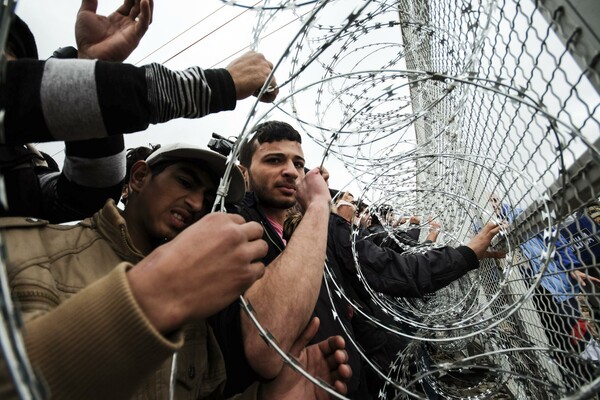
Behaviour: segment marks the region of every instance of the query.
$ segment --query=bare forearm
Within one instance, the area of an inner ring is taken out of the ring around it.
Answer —
[[[266,268],[264,277],[258,281],[247,291],[246,296],[256,311],[260,323],[273,334],[282,348],[287,351],[306,326],[314,309],[322,281],[327,238],[329,210],[328,203],[324,203],[310,206],[282,254]],[[242,313],[242,331],[246,356],[253,369],[265,378],[272,378],[279,372],[283,364],[279,356],[265,344],[248,318]]]
[[[426,238],[427,241],[432,241],[430,242],[435,243],[437,240],[439,233],[439,231],[435,230],[437,231],[431,231],[429,232],[427,237]]]

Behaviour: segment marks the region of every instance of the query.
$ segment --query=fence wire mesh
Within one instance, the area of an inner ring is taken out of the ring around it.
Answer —
[[[600,145],[597,46],[586,24],[569,26],[570,11],[583,11],[565,1],[496,0],[330,1],[223,1],[231,6],[255,9],[257,16],[253,47],[268,33],[272,21],[291,12],[302,24],[277,66],[279,72],[287,68],[287,79],[279,84],[288,91],[267,114],[250,114],[248,126],[282,112],[325,149],[326,157],[339,159],[352,174],[361,199],[370,205],[367,211],[376,216],[381,205],[391,206],[397,218],[419,216],[423,239],[430,227],[441,232],[435,244],[412,246],[408,252],[422,252],[432,247],[464,244],[490,220],[506,224],[494,247],[507,250],[506,259],[483,261],[481,267],[437,292],[418,299],[384,296],[365,285],[378,309],[364,315],[396,343],[390,362],[370,357],[356,337],[351,345],[359,347],[369,368],[381,376],[380,399],[429,397],[482,399],[589,398],[600,390],[600,267],[598,261],[600,254]],[[331,296],[341,297],[364,313],[338,285],[338,278],[327,268],[326,279]],[[391,240],[408,225],[386,226]]]
[[[333,271],[326,272],[331,297],[341,297],[397,341],[391,362],[373,359],[358,338],[352,338],[370,368],[382,376],[379,398],[481,398],[508,399],[592,397],[600,390],[599,228],[600,224],[600,136],[597,56],[600,49],[595,35],[580,17],[585,14],[583,5],[572,6],[569,2],[516,1],[392,0],[388,1],[322,2],[265,1],[254,5],[224,1],[235,6],[254,7],[264,22],[284,13],[295,13],[303,24],[278,65],[289,64],[288,79],[279,85],[291,92],[264,116],[250,115],[249,126],[282,111],[325,149],[325,158],[337,157],[352,174],[361,193],[353,194],[370,205],[366,212],[376,215],[382,205],[393,208],[396,220],[418,215],[423,239],[430,228],[441,230],[436,243],[410,247],[407,252],[422,252],[432,247],[464,244],[490,220],[505,225],[494,247],[507,251],[506,259],[483,261],[481,267],[442,289],[419,299],[387,297],[365,286],[379,310],[367,312],[342,290]],[[253,43],[268,33],[268,26],[258,22]],[[409,225],[386,227],[390,240]],[[598,16],[598,7],[593,7],[589,22]],[[361,240],[358,230],[353,231],[354,240]],[[364,280],[357,260],[357,274]]]

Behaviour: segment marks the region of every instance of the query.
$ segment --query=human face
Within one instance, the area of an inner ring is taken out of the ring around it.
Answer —
[[[304,177],[304,166],[305,162],[301,144],[295,141],[283,140],[269,143],[263,143],[258,146],[252,157],[252,161],[248,170],[248,177],[250,190],[254,191],[259,201],[264,208],[280,209],[284,210],[296,205],[296,198],[297,180]]]
[[[369,227],[371,224],[371,214],[366,211],[362,213],[360,217],[360,225],[364,227],[365,228]]]
[[[356,206],[353,195],[347,192],[343,194],[343,195],[338,203],[337,208],[337,213],[347,221],[350,222],[353,220],[354,215],[356,211]]]
[[[353,195],[349,192],[343,192],[342,197],[341,195],[341,200],[342,200],[346,201],[350,203],[354,203],[354,199]]]
[[[135,203],[127,206],[134,206],[139,237],[152,248],[164,242],[172,239],[182,231],[203,216],[210,205],[210,199],[215,191],[215,185],[209,174],[192,162],[178,162],[168,166],[161,172],[154,176],[149,172],[137,194]]]

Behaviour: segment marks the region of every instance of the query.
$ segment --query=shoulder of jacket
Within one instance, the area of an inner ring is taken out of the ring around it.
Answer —
[[[21,228],[28,228],[41,227],[49,225],[49,222],[45,220],[31,217],[4,217],[0,219],[0,229]]]
[[[70,225],[59,225],[49,224],[48,221],[23,218],[14,218],[0,218],[0,225],[4,232],[4,238],[7,254],[7,270],[11,279],[30,267],[39,266],[44,270],[48,269],[52,263],[63,263],[60,260],[71,255],[81,253],[101,238],[95,230],[80,224]]]

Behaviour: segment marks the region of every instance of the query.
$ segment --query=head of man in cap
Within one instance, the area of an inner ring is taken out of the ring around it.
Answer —
[[[226,158],[215,152],[186,144],[177,143],[163,146],[153,152],[144,160],[139,160],[132,165],[130,172],[128,201],[123,214],[130,234],[135,246],[143,252],[147,252],[164,242],[172,239],[183,230],[198,220],[208,212],[214,202],[217,188],[226,168]],[[230,203],[235,203],[241,200],[245,193],[244,178],[238,168],[233,168],[230,186],[225,200]]]

